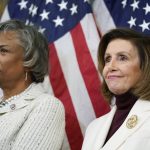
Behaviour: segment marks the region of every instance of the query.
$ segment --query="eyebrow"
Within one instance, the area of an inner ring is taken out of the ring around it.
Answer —
[[[127,52],[125,51],[121,51],[116,53],[117,55],[120,54],[128,54],[129,56],[131,55]],[[112,54],[109,53],[105,53],[104,57]]]
[[[0,48],[7,46],[8,45],[0,45]]]

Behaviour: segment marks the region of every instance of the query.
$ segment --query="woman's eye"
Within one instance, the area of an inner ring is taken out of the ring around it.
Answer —
[[[7,49],[1,48],[0,47],[0,52],[1,54],[5,54],[9,51]]]
[[[111,61],[111,57],[109,56],[108,56],[104,58],[104,62],[107,63]]]
[[[124,55],[120,55],[119,58],[119,60],[123,61],[128,60],[128,57]]]

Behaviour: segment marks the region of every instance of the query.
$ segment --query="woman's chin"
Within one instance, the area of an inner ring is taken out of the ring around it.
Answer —
[[[112,93],[116,95],[120,95],[126,93],[128,90],[117,88],[109,88],[109,89]]]

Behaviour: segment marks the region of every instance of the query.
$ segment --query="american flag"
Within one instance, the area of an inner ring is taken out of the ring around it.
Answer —
[[[93,4],[93,10],[96,20],[98,28],[101,34],[102,35],[112,28],[121,27],[126,27],[131,28],[140,32],[142,32],[145,34],[150,34],[150,1],[146,0],[95,0]]]
[[[66,135],[64,141],[63,148],[61,149],[68,150],[80,150],[86,128],[91,121],[96,118],[104,114],[109,111],[109,106],[104,100],[100,92],[100,77],[97,70],[97,50],[100,39],[93,17],[92,10],[88,0],[10,0],[7,6],[1,19],[1,21],[7,20],[11,18],[15,18],[23,20],[28,24],[32,25],[35,24],[39,26],[39,31],[46,35],[47,39],[48,37],[50,51],[49,60],[50,70],[49,77],[50,81],[46,78],[44,85],[47,89],[50,92],[60,99],[63,103],[65,107],[66,113]]]

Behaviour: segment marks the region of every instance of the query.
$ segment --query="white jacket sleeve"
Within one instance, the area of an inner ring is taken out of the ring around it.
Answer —
[[[36,104],[25,122],[20,129],[19,133],[17,135],[13,144],[12,145],[12,150],[59,150],[61,147],[64,136],[65,130],[65,117],[64,108],[61,102],[59,101],[54,97],[49,97],[47,96],[42,99]]]

